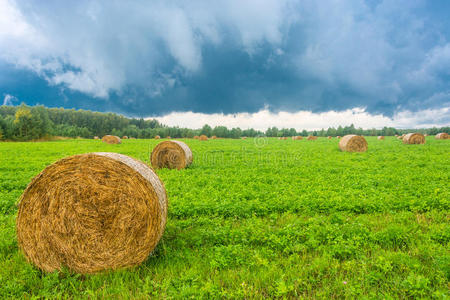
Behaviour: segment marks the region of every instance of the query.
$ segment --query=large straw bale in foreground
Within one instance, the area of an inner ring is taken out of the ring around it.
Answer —
[[[444,133],[439,133],[434,137],[437,139],[442,139],[446,140],[444,139],[449,139],[449,135],[448,134],[443,132]]]
[[[167,215],[167,196],[164,186],[153,170],[145,164],[122,154],[110,153],[89,153],[65,158],[49,166],[33,179],[21,197],[16,224],[18,244],[28,260],[44,271],[51,272],[65,267],[75,272],[84,273],[91,273],[109,269],[115,269],[138,265],[146,259],[158,243],[164,231]]]
[[[188,145],[179,141],[174,140],[170,141],[165,141],[158,144],[153,150],[150,157],[153,168],[159,168],[180,169],[185,168],[191,164],[193,160],[192,152]]]
[[[107,135],[102,138],[102,142],[109,144],[121,144],[121,139],[117,136]]]
[[[339,146],[342,151],[353,152],[363,152],[367,151],[368,147],[367,141],[366,141],[364,137],[356,135],[345,135],[339,142]]]
[[[425,138],[423,134],[417,133],[407,133],[403,138],[403,143],[406,144],[425,144]]]

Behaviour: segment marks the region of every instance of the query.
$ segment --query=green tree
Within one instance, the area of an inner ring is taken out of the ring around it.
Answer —
[[[22,104],[20,108],[16,111],[15,116],[14,124],[16,133],[16,137],[20,139],[29,139],[33,124],[33,120],[31,112],[31,110],[23,104]]]
[[[212,135],[212,129],[209,125],[205,124],[202,128],[200,132],[201,135],[206,135],[207,137],[211,137]]]

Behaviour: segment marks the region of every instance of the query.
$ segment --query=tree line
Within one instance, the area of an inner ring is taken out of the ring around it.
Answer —
[[[96,136],[102,137],[107,134],[140,138],[153,138],[157,135],[161,137],[188,138],[203,134],[209,137],[214,136],[222,138],[234,138],[262,136],[277,137],[306,136],[310,135],[319,136],[342,136],[348,134],[354,134],[370,136],[392,136],[396,134],[400,135],[412,131],[410,130],[387,127],[380,129],[368,129],[356,128],[353,124],[349,126],[311,131],[304,130],[298,131],[293,128],[285,128],[279,129],[275,127],[268,128],[265,132],[253,129],[228,128],[224,126],[217,126],[213,128],[207,124],[199,129],[192,129],[166,126],[154,119],[130,118],[113,113],[104,113],[81,110],[58,108],[47,108],[43,106],[29,106],[22,104],[18,106],[0,106],[0,140],[26,141],[47,138],[54,136],[92,138]],[[450,133],[450,127],[413,130],[415,131],[432,135],[442,132]]]

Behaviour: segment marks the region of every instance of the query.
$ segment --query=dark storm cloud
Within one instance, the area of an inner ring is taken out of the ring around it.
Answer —
[[[65,2],[3,1],[0,28],[0,93],[14,96],[31,104],[40,103],[48,105],[116,111],[139,116],[159,115],[175,111],[214,113],[256,112],[266,107],[274,111],[288,111],[309,110],[315,112],[363,107],[372,113],[382,113],[389,116],[398,111],[446,107],[450,106],[450,79],[449,2],[445,1],[307,1],[220,1],[214,2],[192,1],[138,1],[131,4],[120,1],[105,2],[89,1]]]

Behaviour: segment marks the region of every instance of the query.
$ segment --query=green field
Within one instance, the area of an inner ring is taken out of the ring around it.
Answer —
[[[158,174],[165,184],[169,198],[169,217],[165,233],[155,252],[140,267],[101,274],[82,276],[68,272],[45,274],[28,264],[18,249],[15,233],[16,202],[30,180],[48,165],[63,157],[75,154],[100,151],[118,152],[148,162],[151,149],[157,144],[157,140],[126,140],[120,145],[108,145],[92,140],[75,140],[35,143],[0,143],[0,298],[35,297],[145,298],[149,295],[162,298],[184,298],[191,297],[228,298],[303,297],[326,298],[358,297],[377,298],[444,298],[449,296],[450,262],[450,214],[450,141],[428,137],[426,145],[405,145],[391,136],[380,142],[374,137],[368,137],[369,149],[367,153],[344,153],[339,151],[337,139],[320,138],[316,141],[267,139],[186,141],[194,153],[194,164],[186,170],[157,170]]]

